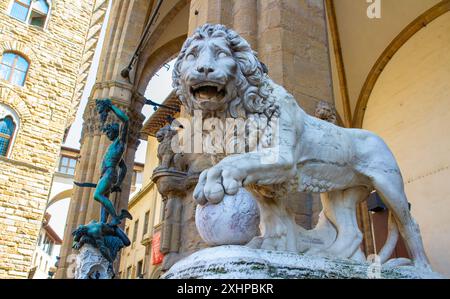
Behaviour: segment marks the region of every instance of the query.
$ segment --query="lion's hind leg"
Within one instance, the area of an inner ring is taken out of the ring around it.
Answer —
[[[260,211],[260,220],[261,236],[258,236],[252,239],[247,245],[252,248],[283,251],[299,252],[299,248],[297,246],[297,239],[300,227],[295,222],[295,218],[286,207],[283,201],[270,196],[263,196],[260,194],[254,194],[258,203]]]
[[[430,269],[430,265],[427,257],[426,256],[419,228],[417,224],[412,217],[408,207],[408,203],[405,192],[404,193],[403,182],[400,173],[389,173],[383,172],[371,176],[372,178],[374,187],[386,205],[393,215],[400,232],[406,243],[410,255],[415,265],[424,268]]]
[[[322,201],[324,214],[335,227],[337,231],[337,235],[335,241],[323,252],[327,255],[343,258],[351,258],[358,250],[362,241],[362,234],[358,226],[356,215],[356,211],[357,203],[367,198],[369,191],[366,187],[354,187],[341,191],[333,191],[322,195]]]

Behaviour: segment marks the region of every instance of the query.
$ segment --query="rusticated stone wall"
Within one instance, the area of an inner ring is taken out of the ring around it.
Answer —
[[[26,24],[9,16],[10,1],[0,1],[0,58],[5,51],[17,52],[29,61],[29,69],[24,87],[16,86],[0,79],[0,103],[14,110],[19,117],[18,131],[8,157],[0,157],[0,278],[26,278],[28,273],[47,201],[53,173],[55,169],[66,128],[70,125],[67,121],[70,117],[71,108],[78,105],[74,101],[74,92],[76,87],[95,0],[64,0],[52,1],[51,14],[47,25],[44,29]]]

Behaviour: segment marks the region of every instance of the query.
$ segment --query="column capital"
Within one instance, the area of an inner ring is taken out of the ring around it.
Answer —
[[[116,87],[126,89],[132,91],[133,89],[133,85],[130,83],[123,82],[112,80],[108,80],[110,81],[101,81],[94,84],[93,89],[102,89]]]
[[[141,132],[145,118],[141,111],[143,105],[143,101],[141,102],[142,98],[138,97],[134,97],[132,103],[133,101],[133,105],[128,109],[128,114],[130,118],[129,132],[128,141],[128,147],[131,147],[136,150],[140,143],[140,138]]]
[[[110,98],[113,104],[122,110],[126,112],[130,119],[129,129],[128,146],[137,149],[140,142],[140,133],[145,117],[141,112],[145,99],[141,94],[136,94],[131,99],[131,101],[114,98]],[[94,136],[102,134],[102,128],[103,124],[100,120],[100,118],[96,109],[96,99],[91,97],[88,101],[83,117],[84,122],[83,123],[81,138],[83,140],[85,136]],[[111,112],[104,124],[109,124],[117,121],[116,117]]]

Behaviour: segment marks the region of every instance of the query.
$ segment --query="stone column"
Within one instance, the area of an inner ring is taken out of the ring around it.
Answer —
[[[113,103],[129,115],[130,119],[128,146],[124,155],[125,161],[129,170],[122,186],[122,192],[118,194],[113,194],[110,198],[117,210],[127,208],[128,204],[135,153],[139,142],[139,136],[144,117],[140,111],[144,103],[143,96],[136,93],[132,81],[123,78],[120,73],[129,63],[137,47],[146,22],[147,13],[149,9],[150,1],[144,0],[134,1],[113,1],[103,48],[97,73],[97,82],[94,87],[84,113],[84,122],[81,140],[80,158],[76,168],[75,181],[97,183],[100,176],[102,158],[111,142],[102,134],[98,117],[95,108],[95,100],[99,98],[110,98]],[[94,219],[98,220],[100,216],[100,209],[101,205],[93,200],[93,189],[75,187],[71,200],[61,253],[61,262],[55,278],[72,278],[67,270],[72,269],[75,261],[72,249],[72,232],[78,225],[87,223]],[[134,78],[133,72],[129,78]]]
[[[218,23],[230,26],[232,25],[232,18],[231,14],[233,10],[233,0],[191,0],[190,6],[190,10],[189,25],[188,35],[191,35],[196,28],[206,23]],[[246,0],[241,2],[248,1]]]
[[[257,37],[259,58],[269,67],[269,74],[275,82],[285,87],[297,100],[300,106],[309,114],[313,114],[317,103],[321,100],[334,103],[331,75],[325,8],[323,1],[301,0],[268,0],[266,1],[257,1],[257,12],[258,28]]]
[[[258,24],[257,15],[257,9],[258,7],[257,0],[248,0],[244,1],[233,1],[233,24],[232,28],[237,32],[245,39],[249,42],[253,49],[257,49],[258,46],[257,41]]]

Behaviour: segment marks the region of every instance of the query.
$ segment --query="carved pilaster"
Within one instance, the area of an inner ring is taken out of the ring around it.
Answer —
[[[76,90],[75,88],[74,96],[72,101],[73,105],[71,108],[70,118],[66,124],[72,124],[73,120],[75,119],[79,104],[85,88],[91,65],[100,37],[101,30],[105,19],[109,0],[95,0],[95,4],[93,7],[87,38],[83,52],[83,59],[80,65],[79,75],[77,81]]]
[[[196,239],[201,240],[199,236],[192,235],[192,233],[199,235],[196,231],[190,228],[195,227],[192,209],[193,202],[190,196],[192,189],[197,182],[198,173],[189,172],[189,167],[193,161],[193,156],[182,154],[175,154],[171,147],[172,138],[177,136],[176,132],[169,125],[162,128],[157,132],[156,136],[159,142],[158,151],[159,166],[153,172],[152,179],[157,186],[159,193],[163,196],[164,211],[161,232],[161,240],[160,249],[165,255],[161,268],[163,271],[167,270],[176,262],[194,249],[182,242],[182,239],[192,241]]]
[[[189,189],[187,185],[187,174],[175,170],[163,169],[159,168],[153,173],[152,180],[156,183],[159,192],[164,199],[164,211],[161,232],[161,242],[160,249],[162,253],[166,254],[163,263],[163,270],[166,270],[172,266],[178,259],[180,251],[182,218],[183,208],[183,200],[186,196],[186,191]]]

